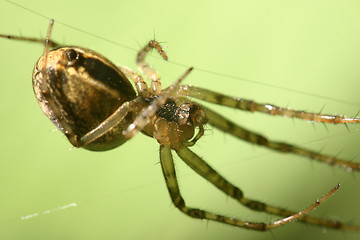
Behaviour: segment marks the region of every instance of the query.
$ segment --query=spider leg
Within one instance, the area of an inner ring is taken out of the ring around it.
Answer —
[[[17,40],[21,41],[34,42],[44,44],[44,39],[40,38],[25,37],[19,36],[10,35],[0,34],[1,39],[2,38],[6,38],[12,40]],[[52,40],[49,43],[50,46],[54,48],[56,47],[60,47],[60,44]]]
[[[336,166],[341,167],[349,171],[353,170],[360,171],[360,164],[344,160],[337,157],[323,154],[310,150],[293,145],[281,142],[272,141],[259,134],[250,131],[236,124],[210,109],[203,106],[200,106],[206,114],[208,119],[208,123],[217,128],[225,132],[248,142],[263,146],[280,152],[287,153],[293,153],[299,155],[325,163]]]
[[[129,112],[136,112],[140,110],[142,105],[137,102],[138,98],[135,100],[123,103],[116,111],[96,127],[82,137],[81,138],[78,143],[78,147],[85,146],[89,144],[95,140],[99,138],[110,131],[110,129],[114,128],[123,122],[124,118],[128,115]]]
[[[45,43],[44,48],[43,60],[40,64],[40,60],[37,66],[35,66],[39,71],[35,72],[33,78],[33,84],[39,86],[39,90],[35,94],[38,99],[39,103],[47,105],[47,109],[51,109],[51,115],[52,120],[61,131],[65,134],[72,145],[76,146],[78,143],[78,139],[76,135],[73,130],[67,122],[62,118],[56,116],[62,116],[61,112],[64,110],[57,106],[54,100],[51,95],[49,88],[50,80],[51,80],[46,70],[48,61],[49,49],[51,46],[52,41],[51,40],[51,34],[54,23],[53,19],[50,20],[45,40],[42,40],[43,43]],[[15,39],[21,40],[20,36],[19,38],[12,38]],[[42,41],[40,40],[38,42]]]
[[[123,131],[123,135],[128,139],[132,137],[133,136],[150,122],[151,118],[155,115],[160,106],[161,106],[166,103],[166,100],[173,95],[176,94],[179,88],[179,85],[184,78],[191,72],[193,68],[189,68],[178,80],[167,88],[162,95],[160,95],[154,100],[152,102],[149,106],[143,109],[136,118],[133,123],[129,125],[127,129]]]
[[[176,207],[185,214],[193,218],[206,219],[240,227],[260,231],[264,231],[272,229],[298,219],[310,223],[328,227],[349,229],[356,230],[360,230],[351,226],[343,225],[336,222],[318,219],[312,217],[304,216],[336,192],[339,187],[339,184],[323,197],[307,208],[298,212],[294,212],[284,209],[264,204],[260,202],[245,198],[241,190],[230,183],[220,175],[198,156],[186,147],[184,146],[176,150],[177,154],[181,157],[183,161],[191,167],[195,171],[225,193],[238,201],[242,204],[251,209],[258,211],[262,211],[278,215],[285,217],[272,223],[254,222],[246,221],[213,213],[199,209],[186,206],[185,202],[181,195],[176,176],[171,150],[170,146],[160,146],[160,159],[163,173],[171,199]]]
[[[154,40],[151,40],[144,48],[140,50],[137,56],[136,62],[138,67],[142,73],[146,75],[146,77],[150,79],[151,81],[151,90],[152,94],[156,95],[160,94],[162,89],[160,77],[156,71],[151,67],[149,65],[145,60],[145,58],[149,51],[153,49],[156,49],[164,60],[168,59],[166,54],[162,49],[162,48],[158,42]]]
[[[262,202],[254,200],[244,197],[244,193],[240,189],[229,182],[218,173],[201,158],[193,152],[188,147],[183,147],[175,150],[181,159],[197,173],[210,182],[220,190],[236,200],[241,204],[253,210],[258,211],[265,212],[285,217],[284,219],[281,219],[272,223],[264,225],[265,229],[270,229],[279,226],[296,219],[308,223],[322,226],[330,228],[349,230],[360,231],[360,226],[355,226],[343,224],[332,220],[326,220],[304,215],[315,208],[338,190],[339,184],[323,197],[319,199],[311,206],[299,212],[292,211],[282,208],[266,204]],[[246,225],[243,227],[247,227],[247,223]]]
[[[133,71],[132,69],[126,66],[117,66],[123,73],[131,78],[135,85],[138,93],[143,97],[146,98],[150,97],[150,95],[148,87],[145,81],[142,76]]]
[[[322,114],[312,113],[304,111],[300,111],[281,107],[269,104],[257,103],[253,101],[245,99],[234,97],[227,96],[216,92],[193,86],[187,85],[183,86],[182,85],[179,93],[183,95],[199,99],[205,101],[221,105],[239,109],[246,111],[254,112],[255,111],[265,113],[271,115],[279,115],[287,117],[296,118],[317,122],[330,123],[336,124],[343,123],[360,123],[360,117],[347,117],[343,116]]]

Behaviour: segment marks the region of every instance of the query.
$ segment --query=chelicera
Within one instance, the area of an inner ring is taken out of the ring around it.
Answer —
[[[155,49],[167,61],[167,56],[158,42],[152,39],[137,55],[136,64],[144,76],[151,81],[149,87],[142,76],[126,66],[117,66],[100,54],[88,49],[79,47],[61,47],[50,39],[53,23],[53,19],[50,23],[45,43],[44,53],[37,62],[33,74],[33,85],[36,98],[45,114],[68,139],[73,146],[95,151],[105,151],[122,145],[139,131],[157,140],[160,146],[160,161],[166,184],[173,203],[182,212],[191,217],[215,221],[235,226],[254,230],[263,231],[278,227],[295,220],[330,228],[360,231],[360,227],[331,220],[317,218],[305,215],[337,191],[339,184],[317,201],[302,211],[294,211],[271,205],[245,197],[243,192],[223,177],[200,157],[189,149],[203,136],[204,125],[208,124],[242,140],[269,148],[276,151],[297,154],[315,160],[350,170],[360,171],[360,165],[337,157],[326,155],[289,144],[269,140],[263,136],[245,129],[214,111],[192,100],[193,98],[246,111],[256,111],[272,115],[278,115],[318,122],[338,124],[359,123],[360,118],[312,113],[284,108],[268,104],[257,103],[253,101],[229,96],[194,86],[180,84],[193,68],[190,68],[171,85],[163,90],[159,74],[144,60],[150,50]],[[183,161],[199,174],[227,195],[233,198],[243,205],[253,210],[281,216],[281,219],[270,223],[254,222],[234,218],[187,206],[180,192],[173,162],[172,151],[176,152]],[[5,38],[29,41],[42,42],[44,40],[6,35],[0,35]]]

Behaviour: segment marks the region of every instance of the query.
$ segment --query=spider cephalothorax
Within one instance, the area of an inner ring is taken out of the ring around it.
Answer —
[[[168,98],[164,105],[160,106],[152,120],[144,127],[143,132],[147,135],[151,136],[157,139],[158,143],[164,145],[168,145],[175,149],[179,148],[182,145],[193,145],[202,136],[204,131],[203,126],[207,121],[205,114],[199,106],[190,102],[186,102],[186,98]],[[200,129],[194,138],[194,136],[196,126]]]

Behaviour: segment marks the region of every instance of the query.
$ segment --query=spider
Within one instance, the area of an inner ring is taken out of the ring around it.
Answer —
[[[38,103],[45,114],[68,139],[73,146],[94,151],[104,151],[119,147],[139,132],[156,139],[160,146],[160,162],[167,187],[172,201],[179,210],[190,217],[215,221],[243,228],[264,231],[278,227],[295,220],[331,228],[347,230],[360,231],[360,226],[345,224],[340,222],[312,217],[307,214],[336,192],[340,185],[337,185],[324,196],[302,211],[293,211],[245,197],[243,192],[226,179],[190,149],[204,135],[204,125],[208,124],[239,139],[277,151],[296,154],[348,170],[360,170],[360,164],[323,154],[285,143],[272,141],[240,126],[212,110],[192,100],[196,99],[241,110],[302,119],[317,122],[338,124],[359,123],[360,118],[334,115],[319,114],[279,107],[274,105],[257,103],[253,101],[229,96],[194,86],[180,84],[192,70],[191,67],[171,85],[163,90],[159,74],[144,60],[153,48],[167,61],[167,56],[158,42],[153,39],[138,52],[136,62],[139,69],[151,82],[149,87],[143,77],[128,67],[115,65],[100,54],[88,49],[79,47],[64,47],[50,39],[54,21],[51,19],[45,41],[44,52],[36,64],[33,73],[33,87]],[[173,162],[172,151],[176,152],[179,157],[196,172],[220,190],[246,207],[253,210],[281,216],[282,218],[271,223],[253,222],[221,215],[204,210],[187,206],[181,195]],[[31,38],[0,34],[0,37],[17,40],[43,42],[42,39]],[[128,78],[132,80],[135,87],[135,91]]]

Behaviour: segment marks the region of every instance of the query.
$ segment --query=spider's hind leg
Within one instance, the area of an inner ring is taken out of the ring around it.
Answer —
[[[310,223],[335,228],[349,229],[359,231],[360,228],[341,224],[333,221],[317,219],[309,216],[304,216],[336,192],[339,186],[335,187],[327,194],[309,207],[301,211],[295,212],[273,206],[268,205],[264,203],[250,199],[244,197],[242,191],[238,188],[230,183],[213,169],[202,159],[186,147],[184,146],[176,150],[177,154],[181,157],[183,161],[199,174],[223,192],[238,201],[243,205],[251,209],[278,215],[285,217],[272,223],[252,222],[246,221],[239,219],[213,213],[196,208],[187,207],[181,195],[177,180],[170,146],[160,146],[160,147],[160,160],[167,187],[171,198],[175,206],[186,215],[195,218],[211,220],[239,227],[260,231],[264,231],[272,229],[298,219]]]

